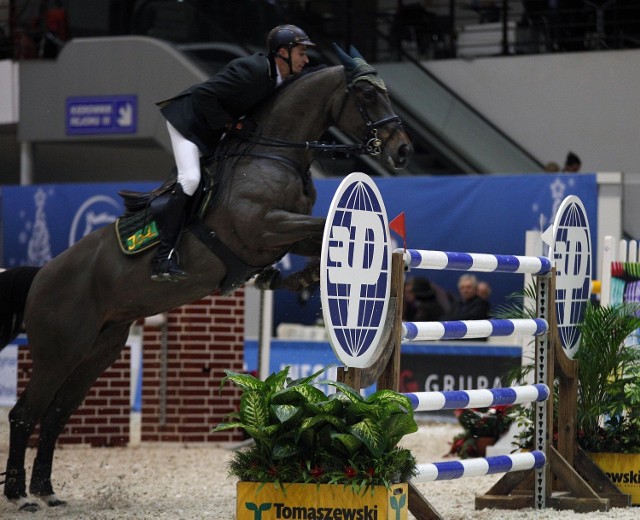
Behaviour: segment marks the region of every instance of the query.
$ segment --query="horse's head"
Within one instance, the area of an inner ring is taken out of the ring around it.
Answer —
[[[410,140],[403,128],[401,119],[393,112],[386,87],[374,68],[368,64],[352,45],[349,55],[334,44],[335,49],[344,67],[348,95],[337,109],[333,119],[338,128],[366,142],[367,151],[370,155],[377,156],[380,161],[394,168],[405,168],[413,151]]]

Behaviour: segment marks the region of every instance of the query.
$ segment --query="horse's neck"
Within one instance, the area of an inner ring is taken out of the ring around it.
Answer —
[[[319,139],[323,132],[332,124],[334,115],[331,113],[337,97],[343,95],[344,76],[342,67],[332,67],[315,72],[296,80],[284,88],[275,98],[272,106],[263,111],[263,134],[292,141],[303,141]]]

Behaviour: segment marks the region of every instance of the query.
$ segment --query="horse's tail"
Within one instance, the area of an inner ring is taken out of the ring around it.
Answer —
[[[25,266],[5,271],[0,273],[0,350],[15,338],[21,331],[25,306],[28,292],[29,292],[32,282],[40,268],[38,267],[29,267]]]

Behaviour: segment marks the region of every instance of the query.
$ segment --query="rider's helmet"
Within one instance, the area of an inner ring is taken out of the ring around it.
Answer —
[[[298,45],[315,46],[315,45],[304,31],[295,25],[286,24],[275,27],[269,33],[267,39],[267,46],[269,53],[273,54],[283,47],[290,49]]]

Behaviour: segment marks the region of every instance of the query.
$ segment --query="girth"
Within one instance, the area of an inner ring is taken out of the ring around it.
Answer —
[[[220,290],[223,295],[228,294],[232,292],[244,284],[249,279],[263,270],[266,266],[259,267],[247,265],[220,240],[216,232],[208,227],[200,220],[196,219],[187,225],[187,229],[193,233],[203,244],[207,246],[212,253],[222,261],[225,266],[227,271],[225,276],[220,285]]]

